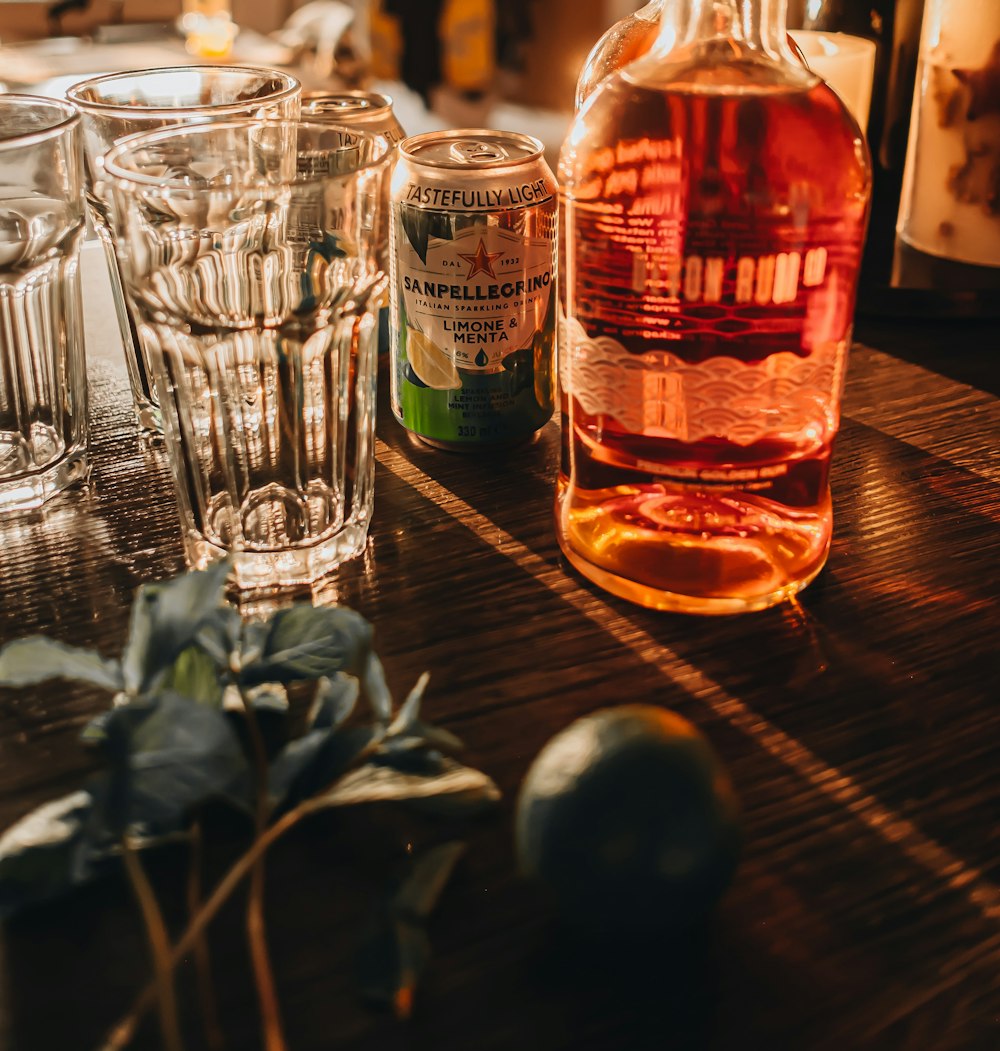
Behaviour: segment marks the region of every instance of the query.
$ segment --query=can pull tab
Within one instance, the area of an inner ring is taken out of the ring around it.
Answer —
[[[450,151],[452,156],[455,160],[467,163],[479,163],[506,159],[510,154],[498,143],[479,140],[459,140],[452,145]]]

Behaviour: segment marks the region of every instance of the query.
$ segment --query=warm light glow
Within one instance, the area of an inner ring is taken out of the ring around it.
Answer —
[[[873,84],[876,47],[874,42],[863,38],[840,33],[827,33],[803,30],[792,30],[791,35],[805,57],[810,69],[825,80],[838,94],[863,129],[867,125]]]

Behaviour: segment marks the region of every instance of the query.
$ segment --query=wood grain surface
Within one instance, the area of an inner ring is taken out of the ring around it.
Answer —
[[[704,619],[650,613],[600,593],[561,562],[550,522],[558,439],[554,423],[529,447],[493,459],[441,453],[411,442],[381,403],[375,521],[368,549],[324,588],[319,598],[351,605],[371,620],[392,687],[401,696],[425,668],[431,672],[426,712],[467,741],[469,761],[491,773],[506,795],[499,815],[459,831],[471,844],[431,925],[435,953],[410,1023],[368,1010],[359,999],[352,961],[363,920],[405,850],[455,834],[455,830],[371,813],[318,819],[274,850],[267,879],[272,948],[291,1050],[404,1048],[453,1051],[658,1048],[943,1051],[1000,1047],[1000,615],[1000,424],[995,329],[975,324],[930,326],[866,325],[853,352],[833,474],[837,526],[829,565],[796,604],[738,618]],[[545,740],[580,714],[628,699],[666,705],[699,724],[727,763],[744,806],[745,852],[737,878],[710,926],[672,944],[612,950],[578,944],[555,924],[543,899],[515,873],[510,820],[520,779]],[[177,516],[163,453],[140,444],[134,433],[123,365],[95,256],[87,257],[87,304],[95,467],[90,490],[65,496],[37,516],[0,519],[0,641],[39,631],[115,653],[135,587],[182,568]],[[112,879],[8,922],[0,934],[0,1050],[90,1049],[145,981],[149,970],[141,929],[124,880]],[[85,687],[59,683],[31,692],[0,691],[0,827],[79,782],[89,766],[76,734],[107,699]],[[261,1046],[237,901],[212,926],[211,943],[228,1047]],[[183,921],[182,852],[166,852],[151,868],[175,930]],[[248,830],[221,814],[214,818],[213,873],[236,854]],[[191,1048],[202,1047],[188,968],[180,979]],[[155,1027],[145,1026],[135,1046],[158,1047]]]

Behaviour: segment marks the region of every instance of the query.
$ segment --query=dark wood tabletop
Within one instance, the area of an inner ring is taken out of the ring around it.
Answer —
[[[745,616],[703,619],[652,613],[602,594],[564,565],[550,523],[559,432],[553,422],[531,446],[492,459],[443,453],[412,443],[381,403],[375,516],[368,551],[342,569],[320,597],[352,606],[372,621],[390,684],[401,697],[425,668],[432,674],[424,712],[465,739],[467,761],[491,774],[505,794],[497,815],[461,828],[470,845],[429,926],[435,951],[406,1024],[363,1005],[352,967],[359,925],[407,842],[432,843],[453,831],[362,815],[317,818],[274,848],[267,872],[271,948],[291,1051],[400,1048],[454,1051],[658,1048],[944,1051],[1000,1047],[1000,375],[996,324],[860,319],[833,470],[836,524],[830,563],[797,603]],[[578,716],[625,700],[665,705],[699,725],[728,766],[742,803],[745,849],[735,881],[706,929],[642,947],[596,947],[573,940],[553,920],[542,897],[516,874],[510,821],[519,783],[544,742]],[[66,495],[37,516],[0,519],[0,641],[39,631],[116,653],[134,589],[182,568],[179,528],[164,455],[136,438],[113,320],[91,255],[86,270],[94,470],[90,490]],[[0,932],[0,1048],[4,1051],[92,1049],[150,975],[143,933],[124,878],[112,878],[8,921]],[[78,784],[91,763],[78,743],[79,729],[108,699],[87,687],[55,682],[35,691],[0,690],[0,827]],[[238,902],[209,932],[228,1048],[261,1046]],[[169,850],[150,866],[172,926],[183,918],[182,861]],[[248,831],[219,817],[218,872]],[[191,1048],[203,1047],[187,970],[180,984]],[[147,1023],[135,1046],[158,1047],[157,1028]]]

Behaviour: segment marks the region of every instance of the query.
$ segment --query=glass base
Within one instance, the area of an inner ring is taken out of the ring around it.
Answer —
[[[86,481],[89,477],[90,467],[86,449],[81,449],[66,456],[57,463],[37,473],[27,474],[8,479],[0,478],[0,514],[35,510],[67,488]]]
[[[280,588],[298,588],[312,585],[331,575],[346,561],[360,554],[366,546],[369,522],[349,524],[334,535],[308,547],[266,551],[227,550],[194,531],[186,532],[184,542],[186,559],[191,569],[203,569],[220,558],[229,557],[233,560],[233,583],[243,591],[273,591]]]

